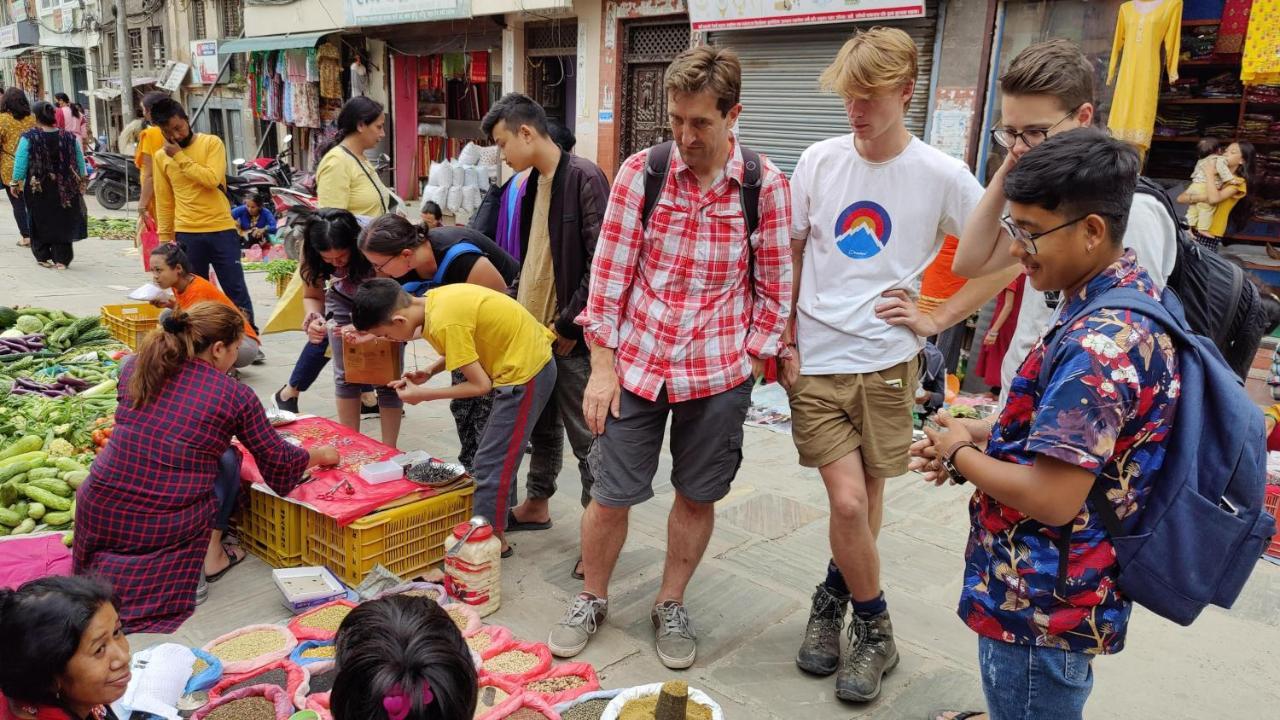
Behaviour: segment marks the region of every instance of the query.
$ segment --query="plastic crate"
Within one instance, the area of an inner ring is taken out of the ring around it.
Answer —
[[[1277,533],[1273,536],[1270,544],[1265,553],[1272,557],[1280,558],[1280,486],[1268,485],[1266,489],[1264,504],[1267,511],[1277,518]]]
[[[369,515],[341,528],[335,519],[313,512],[304,512],[303,563],[326,566],[348,585],[356,586],[374,566],[380,564],[401,577],[411,578],[443,560],[443,541],[455,525],[471,518],[474,485]]]
[[[256,489],[251,489],[238,517],[237,528],[242,545],[274,568],[290,568],[302,565],[302,548],[303,516],[311,512],[296,504]]]
[[[127,304],[105,305],[101,308],[102,325],[106,327],[111,336],[135,350],[139,348],[146,335],[158,325],[161,309],[147,303],[140,304]]]

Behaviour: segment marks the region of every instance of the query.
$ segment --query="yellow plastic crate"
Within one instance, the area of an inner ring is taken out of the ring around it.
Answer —
[[[376,565],[380,564],[401,577],[411,578],[443,560],[443,541],[455,525],[466,522],[471,516],[474,485],[451,492],[372,514],[340,528],[336,520],[314,512],[304,512],[303,564],[325,566],[347,584],[354,586]]]
[[[113,337],[135,350],[139,348],[146,335],[158,325],[161,309],[147,303],[140,304],[126,304],[104,305],[101,309],[101,317],[102,323]]]
[[[238,535],[244,547],[273,567],[280,568],[295,567],[302,565],[302,547],[303,515],[314,514],[295,504],[256,489],[251,489],[237,521]]]

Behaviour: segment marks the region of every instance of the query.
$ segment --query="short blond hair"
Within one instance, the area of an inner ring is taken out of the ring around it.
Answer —
[[[737,53],[731,49],[704,45],[683,51],[669,66],[664,76],[664,87],[667,92],[697,94],[705,91],[713,93],[717,100],[717,109],[725,116],[739,103],[741,91],[741,65]]]
[[[820,76],[820,83],[823,90],[837,94],[847,99],[868,97],[885,90],[900,87],[916,79],[918,50],[910,36],[899,28],[875,27],[869,30],[858,32],[844,44],[834,61]]]

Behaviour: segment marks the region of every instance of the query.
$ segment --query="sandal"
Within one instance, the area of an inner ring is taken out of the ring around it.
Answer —
[[[60,263],[57,263],[53,265],[54,269],[61,270],[67,270],[68,266],[65,265]]]
[[[228,551],[224,544],[224,550],[230,562],[228,566],[222,570],[211,575],[206,575],[206,583],[212,583],[216,582],[220,579],[229,571],[247,558],[247,553],[243,552],[237,557],[232,553]]]
[[[517,519],[513,511],[508,510],[505,532],[533,531],[538,531],[550,529],[553,524],[550,520],[543,522],[522,522]]]
[[[42,267],[47,269],[51,269],[54,267],[54,263],[51,261],[45,260],[47,261],[39,261],[38,264]]]
[[[581,581],[585,581],[585,574],[578,569],[582,564],[583,560],[581,555],[579,555],[575,563],[574,568],[571,572],[571,576],[575,579]]]
[[[955,713],[950,720],[969,720],[981,716],[986,717],[988,714],[984,711],[959,711],[947,709],[933,711],[927,715],[928,720],[937,720],[943,715],[947,713]]]

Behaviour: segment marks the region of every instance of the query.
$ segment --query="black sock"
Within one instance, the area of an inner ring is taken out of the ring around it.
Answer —
[[[853,600],[851,604],[855,615],[864,620],[868,620],[877,616],[887,611],[887,603],[882,592],[875,599],[867,601],[861,601]]]
[[[846,599],[850,594],[843,576],[833,560],[830,560],[828,565],[827,576],[823,584],[824,588],[831,594],[841,599]]]

